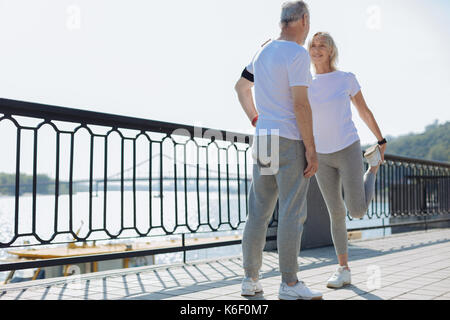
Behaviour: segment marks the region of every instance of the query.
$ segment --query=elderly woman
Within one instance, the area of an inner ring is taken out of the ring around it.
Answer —
[[[339,263],[337,269],[328,281],[327,286],[331,288],[338,288],[351,283],[351,275],[348,263],[348,253],[346,221],[346,207],[353,218],[363,218],[375,193],[375,186],[376,174],[380,164],[384,159],[384,154],[386,147],[386,141],[383,137],[376,121],[365,101],[359,84],[354,74],[337,70],[336,63],[338,56],[338,51],[332,37],[327,33],[320,32],[315,34],[309,44],[308,48],[315,71],[315,76],[308,92],[313,114],[313,128],[319,163],[319,168],[316,174],[316,178],[330,215],[332,237]],[[378,140],[378,144],[372,147],[364,154],[369,164],[369,170],[364,173],[363,159],[359,136],[352,120],[351,103],[352,101],[362,119]],[[342,195],[342,186],[345,194],[345,202]]]

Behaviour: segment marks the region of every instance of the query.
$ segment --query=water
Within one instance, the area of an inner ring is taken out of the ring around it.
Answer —
[[[134,208],[133,192],[125,191],[123,195],[123,209],[120,191],[108,191],[106,201],[106,214],[104,214],[104,193],[99,191],[98,196],[92,198],[92,218],[89,217],[89,193],[81,192],[72,196],[73,212],[72,223],[74,232],[79,230],[79,237],[87,237],[89,229],[102,229],[104,225],[111,234],[118,234],[122,227],[133,227],[135,222],[139,232],[146,234],[151,224],[159,227],[151,230],[149,234],[155,240],[180,239],[180,235],[165,236],[164,227],[168,232],[183,233],[190,233],[189,228],[198,232],[194,237],[212,237],[211,228],[218,229],[212,236],[226,236],[240,234],[240,231],[232,230],[229,225],[242,228],[239,222],[245,220],[245,197],[241,196],[239,203],[238,193],[221,194],[219,207],[219,193],[210,191],[209,200],[206,192],[201,192],[197,198],[197,192],[182,192],[164,191],[163,198],[155,197],[160,193],[153,193],[151,197],[148,191],[136,191],[136,208]],[[50,239],[55,229],[59,231],[70,231],[70,199],[68,195],[61,195],[58,199],[58,213],[55,220],[55,195],[38,195],[36,199],[36,221],[35,232],[41,239],[46,240]],[[14,237],[15,205],[15,198],[11,196],[0,196],[0,242],[5,243],[10,242]],[[19,234],[32,232],[32,216],[33,200],[31,195],[24,195],[19,198],[19,223],[18,228]],[[187,253],[187,260],[194,260],[210,258],[220,256],[232,256],[240,253],[240,245],[194,251]],[[179,262],[183,260],[183,252],[159,255],[155,256],[155,263],[160,264]],[[26,240],[31,244],[38,243],[34,237],[27,236],[16,240],[12,246],[22,246]],[[107,239],[108,235],[103,231],[97,231],[88,236],[87,240]],[[53,242],[64,242],[71,241],[72,237],[68,234],[57,235]],[[135,230],[127,230],[119,236],[136,238],[140,236]],[[150,241],[148,237],[138,239],[116,240],[113,243],[124,242]],[[0,249],[0,259],[11,258],[7,253],[8,249]],[[151,217],[149,213],[150,204],[152,208]],[[240,206],[241,218],[238,214]],[[176,225],[189,225],[185,226],[176,227]],[[96,243],[101,244],[102,240]]]

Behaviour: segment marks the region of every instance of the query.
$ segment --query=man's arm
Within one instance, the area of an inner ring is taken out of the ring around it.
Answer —
[[[252,92],[253,82],[252,82],[242,77],[236,82],[235,89],[237,93],[239,101],[244,111],[252,124],[255,125],[254,121],[258,114],[254,102]]]
[[[294,111],[296,118],[297,124],[300,130],[302,136],[306,151],[307,168],[304,171],[304,176],[308,178],[312,177],[316,172],[318,168],[318,161],[317,157],[315,144],[314,140],[313,131],[312,112],[308,97],[308,88],[305,86],[292,86],[291,90],[294,106]]]

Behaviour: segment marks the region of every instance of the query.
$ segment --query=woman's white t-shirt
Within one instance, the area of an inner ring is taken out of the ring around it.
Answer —
[[[313,114],[313,128],[317,153],[327,154],[339,151],[351,145],[359,139],[357,130],[352,120],[351,103],[351,98],[359,92],[361,88],[354,74],[349,72],[335,71],[324,74],[316,74],[308,90],[308,94]]]

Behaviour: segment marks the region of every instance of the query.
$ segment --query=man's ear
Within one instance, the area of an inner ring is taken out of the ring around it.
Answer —
[[[306,27],[308,19],[309,19],[309,17],[308,13],[305,13],[303,16],[302,20],[302,24],[305,28]]]

